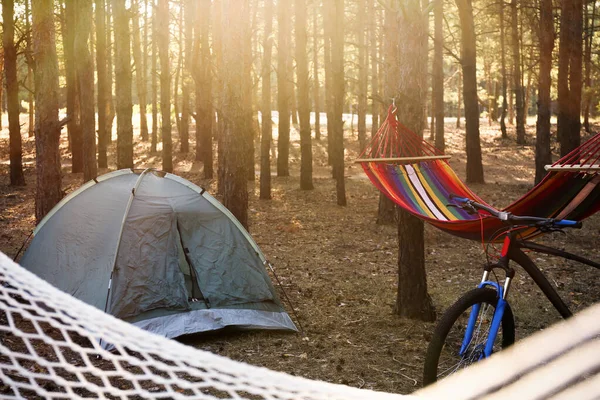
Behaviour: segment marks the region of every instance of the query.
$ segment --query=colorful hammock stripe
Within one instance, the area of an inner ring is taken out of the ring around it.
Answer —
[[[371,181],[380,191],[405,210],[442,230],[461,237],[476,240],[499,240],[498,234],[506,230],[506,224],[494,217],[468,214],[465,210],[455,207],[451,195],[469,198],[481,203],[487,204],[467,187],[458,177],[445,159],[429,159],[425,161],[402,163],[403,159],[415,159],[424,154],[428,156],[442,155],[439,151],[396,121],[395,116],[391,111],[368,148],[364,150],[359,161]],[[540,183],[519,199],[503,210],[515,214],[562,219],[581,220],[600,210],[600,175],[593,169],[564,170],[559,169],[550,172]],[[573,152],[564,157],[571,162],[585,160],[585,165],[593,165],[598,159],[592,159],[596,154],[600,154],[600,135],[596,135]],[[521,233],[525,239],[541,234],[533,229],[524,229]],[[376,157],[389,159],[396,154],[404,155],[395,162],[378,162]],[[564,168],[565,164],[562,159],[552,165]],[[419,152],[418,142],[425,143]],[[373,158],[364,159],[365,154]]]

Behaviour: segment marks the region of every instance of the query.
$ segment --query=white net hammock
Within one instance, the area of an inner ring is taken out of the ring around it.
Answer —
[[[403,396],[370,391],[305,379],[237,362],[148,333],[102,312],[56,289],[25,270],[0,253],[0,394],[0,398],[39,398],[174,399],[324,399],[399,399]],[[111,353],[102,348],[100,341],[113,344],[115,348]]]

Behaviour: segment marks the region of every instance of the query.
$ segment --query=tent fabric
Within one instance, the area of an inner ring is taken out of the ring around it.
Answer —
[[[31,244],[21,260],[23,266],[60,289],[87,303],[138,326],[168,337],[218,329],[227,326],[297,330],[278,298],[265,268],[266,259],[254,241],[232,214],[203,189],[177,176],[149,170],[142,172],[122,170],[105,175],[77,190],[59,203],[37,227]]]

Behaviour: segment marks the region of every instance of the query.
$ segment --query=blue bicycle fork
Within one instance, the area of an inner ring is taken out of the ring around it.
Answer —
[[[494,343],[496,339],[502,320],[507,303],[506,296],[510,287],[511,277],[507,276],[503,286],[496,282],[488,280],[490,271],[486,269],[481,282],[478,287],[483,288],[487,286],[491,286],[495,288],[499,296],[493,317],[492,322],[483,353],[480,355],[480,359],[489,357],[492,353]],[[472,340],[474,331],[477,325],[477,321],[482,303],[478,303],[472,306],[467,326],[459,354],[462,357],[467,350]]]

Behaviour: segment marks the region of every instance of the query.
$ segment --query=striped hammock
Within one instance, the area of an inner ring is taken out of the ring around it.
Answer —
[[[357,160],[373,184],[384,194],[401,208],[444,231],[468,239],[489,241],[497,239],[498,234],[507,230],[503,222],[491,216],[473,215],[460,208],[452,207],[456,202],[450,199],[451,195],[468,198],[487,205],[459,179],[447,162],[448,157],[398,122],[390,107],[388,116],[368,146]],[[600,210],[600,178],[598,160],[600,156],[600,133],[564,157],[546,168],[549,172],[542,181],[522,197],[503,210],[513,214],[562,219],[581,220]],[[522,231],[523,238],[530,238],[541,233],[533,229]]]

